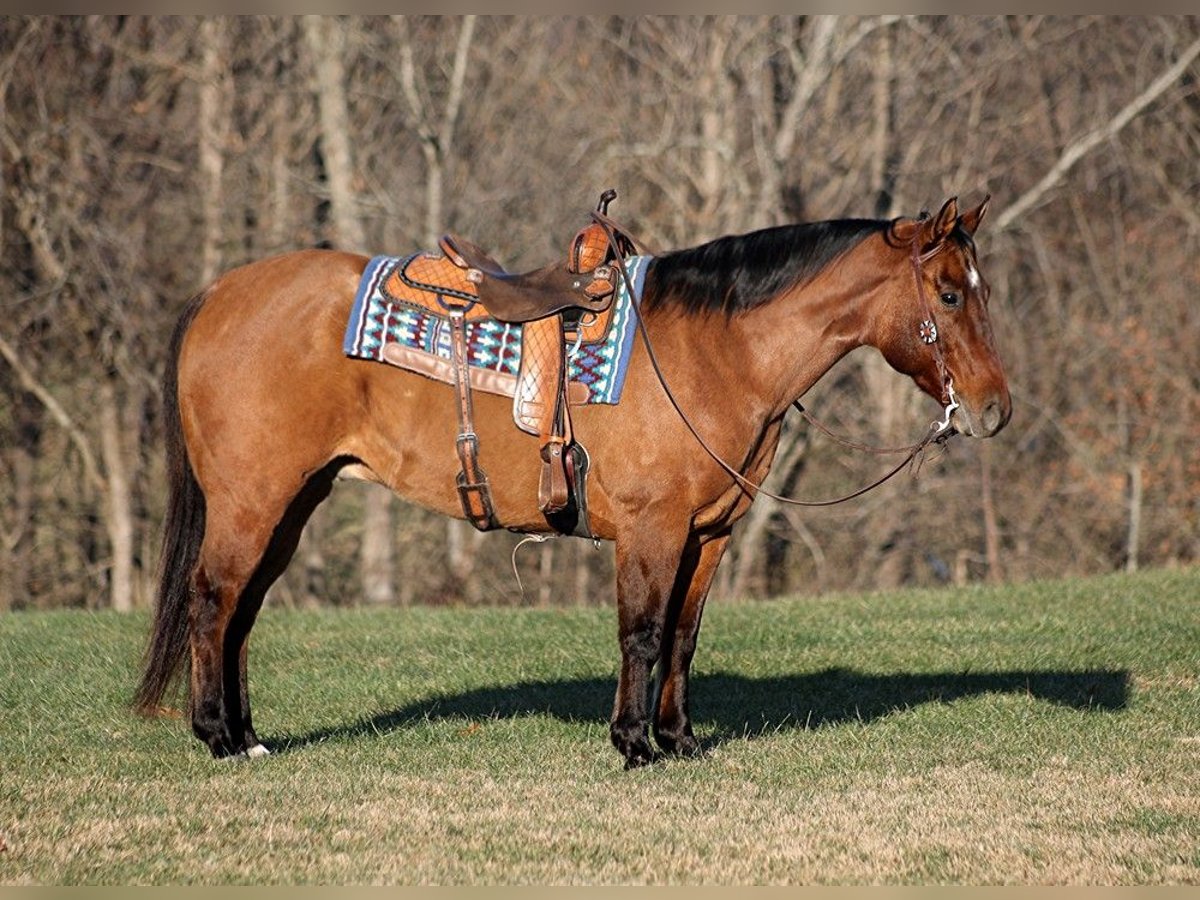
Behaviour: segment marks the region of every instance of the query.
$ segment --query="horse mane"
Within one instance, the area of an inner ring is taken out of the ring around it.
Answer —
[[[729,316],[752,309],[769,301],[784,291],[812,279],[830,264],[870,235],[886,230],[890,223],[884,220],[862,219],[840,219],[820,222],[777,226],[740,235],[726,236],[695,247],[669,252],[653,259],[648,266],[644,302],[648,309],[676,305],[687,313],[722,312]]]

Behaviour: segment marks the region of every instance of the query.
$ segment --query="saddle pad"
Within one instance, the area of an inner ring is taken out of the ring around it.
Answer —
[[[386,354],[390,345],[449,362],[451,358],[450,319],[427,306],[403,300],[384,288],[390,277],[413,261],[416,254],[407,257],[377,256],[370,260],[362,276],[346,329],[343,348],[346,356],[396,364],[397,359],[410,354]],[[585,337],[568,343],[568,379],[586,388],[586,403],[619,403],[637,326],[624,278],[618,280],[609,327],[592,341]],[[519,375],[523,325],[472,316],[467,319],[468,361],[472,368],[515,378]],[[639,302],[650,257],[627,257],[628,274]],[[413,367],[412,371],[428,375],[430,366]]]

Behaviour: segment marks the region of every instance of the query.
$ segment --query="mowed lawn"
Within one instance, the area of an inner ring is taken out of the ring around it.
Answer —
[[[707,754],[626,773],[606,737],[616,671],[615,612],[610,609],[265,610],[253,637],[251,678],[258,731],[276,754],[254,763],[217,763],[191,736],[185,719],[140,720],[127,711],[148,618],[74,612],[0,615],[0,882],[9,884],[230,883],[1200,883],[1200,571],[1193,569],[992,589],[946,590],[713,605],[708,612],[695,667],[693,707]]]

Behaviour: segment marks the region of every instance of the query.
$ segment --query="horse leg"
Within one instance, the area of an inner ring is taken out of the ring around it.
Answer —
[[[239,710],[231,717],[228,700],[238,704],[236,692],[231,698],[226,688],[231,676],[237,678],[237,664],[229,665],[227,652],[230,622],[234,618],[239,600],[269,542],[270,534],[260,523],[252,533],[235,530],[229,516],[209,505],[206,532],[193,582],[189,606],[189,624],[191,655],[190,702],[193,734],[208,746],[214,757],[221,758],[245,752],[248,748]]]
[[[640,529],[631,536],[618,539],[616,549],[619,641],[621,652],[621,662],[614,708],[610,724],[610,735],[613,745],[625,757],[627,769],[653,762],[654,754],[649,742],[648,688],[651,668],[659,657],[669,604],[687,533],[673,539],[669,529]]]
[[[689,673],[696,646],[704,606],[714,575],[728,544],[729,536],[728,532],[707,540],[689,544],[681,564],[672,602],[672,623],[665,636],[658,665],[658,692],[653,730],[656,742],[667,753],[690,756],[699,752],[699,744],[694,736],[689,707]]]
[[[272,538],[253,576],[240,597],[226,637],[225,680],[224,689],[228,697],[237,697],[246,754],[251,757],[266,756],[269,752],[258,739],[252,723],[247,674],[249,636],[268,589],[283,573],[295,553],[303,528],[315,509],[330,493],[335,475],[344,464],[344,460],[334,460],[310,479],[290,504],[274,530]],[[231,671],[232,664],[236,664],[236,671]]]
[[[269,558],[277,536],[292,529],[280,527],[293,503],[293,497],[257,497],[252,504],[223,492],[208,498],[205,533],[193,581],[189,609],[191,656],[191,713],[193,732],[219,758],[245,753],[259,744],[251,729],[248,742],[249,703],[242,690],[243,646],[268,585],[282,569]]]

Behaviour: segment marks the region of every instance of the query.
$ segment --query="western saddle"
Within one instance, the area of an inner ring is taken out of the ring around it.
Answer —
[[[452,233],[439,239],[439,253],[416,256],[403,273],[408,284],[433,296],[439,307],[429,307],[450,318],[452,382],[456,390],[459,427],[456,445],[460,466],[456,484],[466,518],[481,531],[497,527],[488,478],[478,461],[479,441],[474,426],[471,377],[468,365],[466,321],[484,316],[522,325],[521,364],[513,395],[513,418],[518,428],[539,438],[542,464],[538,493],[539,507],[551,525],[561,532],[589,534],[586,512],[586,451],[575,441],[571,424],[566,351],[586,322],[609,313],[621,274],[613,262],[635,252],[633,239],[607,218],[607,209],[616,192],[609,189],[602,194],[592,221],[573,238],[566,259],[524,274],[509,273],[478,246]]]

